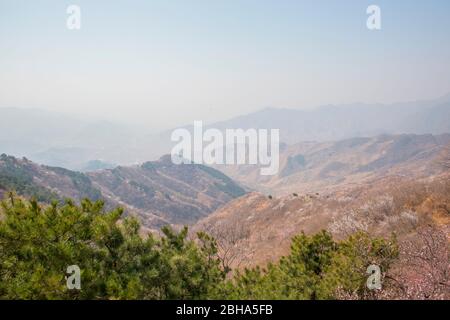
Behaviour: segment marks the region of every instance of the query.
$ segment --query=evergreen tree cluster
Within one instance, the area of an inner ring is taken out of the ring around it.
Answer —
[[[368,264],[376,264],[385,272],[399,255],[395,238],[390,239],[372,238],[362,232],[337,243],[326,231],[310,236],[300,234],[292,240],[291,253],[265,268],[258,267],[227,274],[221,269],[215,240],[205,233],[198,233],[195,239],[189,239],[187,227],[178,232],[168,227],[162,228],[161,235],[141,235],[139,222],[133,217],[123,217],[121,208],[110,211],[105,210],[103,202],[84,200],[78,205],[68,199],[64,204],[54,203],[42,207],[36,200],[24,200],[10,194],[8,199],[1,202],[0,215],[0,299],[334,299],[339,291],[362,294],[368,290],[366,285]],[[69,289],[67,285],[67,266],[78,265],[81,271],[81,290]]]

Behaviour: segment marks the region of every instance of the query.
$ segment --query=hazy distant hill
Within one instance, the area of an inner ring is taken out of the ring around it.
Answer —
[[[440,170],[435,165],[436,158],[445,146],[450,145],[450,134],[434,135],[429,134],[423,135],[404,134],[400,135],[385,135],[369,138],[354,138],[329,142],[304,142],[284,147],[280,154],[280,164],[279,173],[274,176],[261,176],[258,166],[243,165],[215,166],[232,178],[256,190],[276,195],[293,193],[334,191],[345,187],[368,183],[372,180],[389,175],[397,175],[413,177],[429,176]]]
[[[230,179],[220,172],[214,169],[200,165],[173,165],[168,157],[163,157],[160,161],[148,162],[138,166],[126,167],[97,171],[85,174],[61,168],[38,165],[26,159],[18,159],[10,156],[2,155],[0,159],[0,188],[2,194],[7,190],[15,190],[21,195],[29,197],[36,196],[39,200],[48,202],[52,199],[58,199],[71,198],[77,200],[88,198],[93,200],[104,199],[109,206],[122,206],[130,213],[138,214],[145,226],[151,228],[159,227],[164,224],[190,224],[207,215],[228,201],[244,194],[244,190]]]
[[[384,134],[441,134],[450,132],[450,94],[438,99],[426,101],[405,102],[390,104],[374,104],[356,103],[348,105],[330,105],[304,110],[276,108],[268,108],[249,114],[210,124],[204,124],[204,131],[208,128],[216,128],[224,132],[227,129],[280,129],[280,142],[290,145],[307,141],[314,141],[319,142],[340,140],[361,137],[371,137]],[[170,141],[171,129],[158,135],[152,135],[145,138],[147,142],[155,146],[155,150],[162,151],[169,153],[174,143]],[[183,127],[193,133],[193,127],[191,123]]]
[[[112,169],[116,167],[117,165],[99,160],[90,160],[92,161],[88,161],[81,169],[82,172],[89,172],[101,170],[106,169]]]
[[[83,169],[92,160],[101,159],[105,162],[118,163],[133,163],[151,158],[147,155],[152,154],[151,148],[142,148],[136,145],[136,140],[147,132],[144,128],[138,128],[106,121],[93,120],[60,113],[34,109],[6,108],[0,108],[0,153],[10,154],[19,157],[25,156],[31,160],[45,165],[56,166],[79,170]]]
[[[329,105],[307,110],[282,109],[278,108],[267,108],[261,111],[238,117],[211,125],[211,126],[219,129],[234,128],[241,128],[246,129],[251,128],[280,129],[280,138],[282,142],[289,144],[305,141],[334,141],[356,137],[368,137],[383,134],[399,134],[406,133],[423,134],[427,133],[434,134],[450,133],[450,94],[437,100],[400,103],[385,105],[375,104]]]
[[[0,108],[0,152],[20,157],[24,156],[38,163],[54,166],[59,166],[74,170],[83,170],[91,161],[100,159],[104,162],[125,165],[133,164],[155,159],[170,152],[174,143],[170,141],[171,129],[158,134],[152,133],[152,128],[136,127],[103,121],[90,120],[43,110],[8,108]],[[419,134],[441,134],[450,132],[450,95],[435,100],[400,103],[385,105],[360,103],[338,106],[330,105],[307,110],[267,108],[257,112],[214,123],[204,127],[214,127],[222,130],[239,128],[272,129],[280,129],[281,142],[292,144],[304,141],[334,141],[357,137],[368,137],[384,134],[400,134],[404,133]],[[190,129],[193,123],[187,123],[186,128]]]

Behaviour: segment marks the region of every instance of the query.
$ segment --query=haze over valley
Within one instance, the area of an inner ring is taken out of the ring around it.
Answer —
[[[63,167],[73,170],[86,171],[123,165],[137,164],[156,159],[170,152],[175,143],[169,139],[174,127],[158,132],[153,128],[142,125],[134,126],[124,123],[82,118],[71,115],[41,110],[10,108],[0,108],[0,151],[18,157],[24,156],[40,164]],[[216,123],[207,124],[205,128],[214,128],[224,131],[228,129],[280,129],[280,142],[289,145],[307,141],[326,142],[358,137],[372,137],[385,134],[441,134],[450,132],[450,94],[432,100],[424,101],[395,103],[390,105],[362,104],[317,107],[307,110],[269,108]],[[192,124],[187,123],[185,128],[192,130]]]

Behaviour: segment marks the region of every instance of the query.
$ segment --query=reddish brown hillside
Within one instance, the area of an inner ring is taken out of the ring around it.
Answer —
[[[447,173],[437,176],[420,180],[411,180],[404,177],[386,177],[365,186],[346,189],[332,195],[310,194],[305,193],[271,198],[259,193],[248,194],[231,202],[208,217],[202,220],[195,226],[196,230],[205,230],[215,235],[221,245],[229,256],[233,256],[232,265],[237,266],[263,264],[289,252],[290,241],[293,236],[303,231],[309,235],[324,229],[330,230],[337,239],[342,238],[358,230],[363,230],[378,235],[387,235],[394,231],[400,238],[414,231],[418,227],[429,223],[450,226],[450,177]]]

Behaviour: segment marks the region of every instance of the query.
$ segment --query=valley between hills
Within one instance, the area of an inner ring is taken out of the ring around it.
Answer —
[[[407,221],[416,223],[426,216],[416,214],[424,201],[436,198],[440,200],[434,206],[446,205],[446,193],[448,173],[439,160],[446,151],[450,141],[450,134],[436,135],[405,135],[384,135],[371,138],[355,138],[334,142],[306,142],[284,147],[281,151],[279,175],[273,176],[259,176],[259,167],[250,165],[209,167],[196,164],[174,165],[168,156],[139,165],[118,167],[82,173],[61,168],[39,165],[25,158],[21,159],[5,155],[0,157],[0,190],[14,190],[22,196],[29,197],[35,196],[41,201],[88,198],[94,200],[103,199],[109,208],[120,206],[124,208],[127,215],[136,215],[147,231],[155,231],[168,224],[178,227],[189,224],[195,230],[221,230],[225,233],[235,230],[242,234],[240,247],[250,250],[241,257],[254,263],[268,261],[285,253],[291,237],[300,232],[314,233],[324,229],[330,230],[339,238],[359,229],[385,235],[395,231],[408,232]],[[436,218],[433,210],[427,218]],[[440,221],[447,221],[444,214]],[[420,196],[413,195],[420,191]]]

